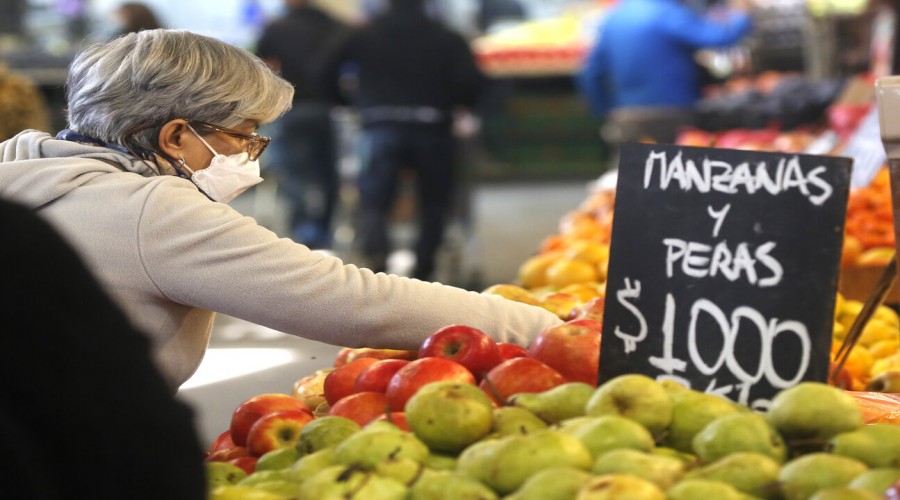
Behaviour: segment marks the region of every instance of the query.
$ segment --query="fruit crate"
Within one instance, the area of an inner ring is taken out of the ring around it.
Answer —
[[[838,289],[841,294],[846,298],[861,301],[865,301],[873,291],[879,279],[883,272],[884,268],[880,266],[855,266],[842,269],[840,275]],[[896,306],[900,305],[900,288],[896,282],[885,298],[885,304]]]

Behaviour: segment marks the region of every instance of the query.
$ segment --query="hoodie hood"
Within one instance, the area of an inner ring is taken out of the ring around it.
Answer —
[[[151,162],[136,159],[132,156],[109,148],[57,139],[47,133],[33,130],[27,130],[0,144],[0,197],[13,199],[32,208],[36,208],[51,202],[100,175],[119,172],[130,172],[146,177],[159,175],[159,168]]]

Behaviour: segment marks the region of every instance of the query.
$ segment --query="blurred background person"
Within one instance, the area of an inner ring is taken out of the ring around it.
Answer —
[[[156,29],[161,27],[157,17],[151,8],[146,4],[139,2],[127,2],[119,5],[115,10],[113,14],[117,27],[115,36],[120,36],[129,33],[145,30]]]
[[[37,86],[30,80],[10,70],[0,62],[0,142],[8,139],[20,132],[27,129],[34,129],[48,132],[50,128],[50,118],[46,100]]]
[[[675,140],[678,128],[695,123],[694,105],[700,98],[704,79],[703,70],[695,60],[695,52],[700,49],[734,45],[752,30],[751,19],[743,2],[733,2],[732,8],[726,10],[718,9],[716,17],[708,16],[679,0],[622,0],[612,8],[599,29],[596,44],[590,51],[577,80],[578,87],[594,115],[605,120],[600,134],[614,151],[623,142],[650,139],[664,144]]]
[[[518,0],[480,0],[480,6],[478,11],[476,23],[479,30],[483,33],[488,32],[494,24],[513,21],[524,21],[527,17],[527,13],[525,9]]]
[[[292,239],[315,249],[332,247],[332,225],[339,192],[338,152],[335,126],[331,118],[332,104],[322,97],[316,85],[318,62],[325,47],[334,42],[346,28],[342,23],[312,4],[311,0],[285,0],[286,13],[266,26],[257,43],[257,54],[274,70],[293,85],[295,90],[292,109],[269,126],[268,130],[273,139],[264,167],[277,175],[278,188],[283,194],[290,207],[289,221]]]
[[[357,227],[365,264],[376,270],[385,270],[387,257],[391,249],[388,232],[388,220],[397,194],[400,171],[408,168],[416,173],[418,226],[413,277],[428,280],[435,270],[437,252],[441,244],[456,185],[456,141],[452,129],[454,111],[460,107],[474,107],[484,87],[485,80],[466,41],[427,15],[424,0],[391,0],[389,9],[346,37],[328,57],[323,74],[323,85],[331,99],[345,99],[340,83],[341,68],[350,62],[357,67],[358,89],[351,103],[359,110],[361,123],[360,140],[361,169],[358,180],[359,197]]]

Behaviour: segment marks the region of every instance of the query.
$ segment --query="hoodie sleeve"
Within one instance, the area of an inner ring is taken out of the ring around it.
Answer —
[[[464,324],[481,329],[499,341],[527,345],[542,329],[562,323],[555,315],[541,308],[444,285],[372,272],[310,250],[288,239],[281,239],[249,217],[242,216],[226,205],[206,200],[195,189],[176,189],[156,196],[148,202],[138,235],[143,261],[147,272],[161,292],[174,301],[223,313],[287,333],[335,345],[358,347],[416,349],[431,332],[450,324]]]
[[[598,118],[603,118],[608,114],[612,106],[612,98],[609,83],[610,64],[607,47],[602,44],[602,37],[598,36],[598,41],[589,52],[582,69],[576,77],[576,85],[579,92],[588,105],[591,112]]]

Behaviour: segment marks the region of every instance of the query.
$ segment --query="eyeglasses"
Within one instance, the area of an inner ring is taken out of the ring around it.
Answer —
[[[249,135],[234,130],[203,122],[195,121],[187,121],[189,123],[196,126],[225,134],[248,142],[248,147],[247,151],[250,161],[255,161],[261,156],[271,141],[269,137],[260,136],[255,133]]]

